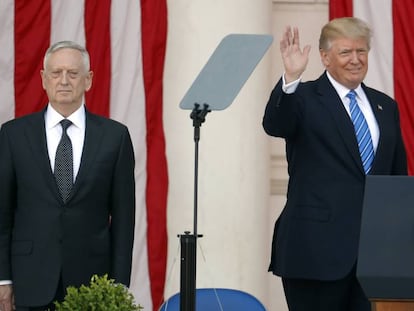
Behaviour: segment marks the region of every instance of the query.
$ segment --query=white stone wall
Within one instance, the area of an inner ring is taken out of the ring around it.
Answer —
[[[273,44],[229,108],[225,110],[211,112],[202,126],[199,153],[198,232],[205,236],[199,240],[197,268],[197,287],[222,287],[237,288],[251,293],[259,298],[269,310],[287,310],[279,278],[267,273],[273,224],[284,204],[287,178],[283,140],[266,137],[261,125],[264,108],[271,90],[283,71],[278,46],[284,27],[288,24],[297,25],[301,32],[301,42],[312,45],[311,59],[304,79],[315,79],[321,72],[317,43],[321,26],[328,21],[328,0],[288,1],[262,0],[168,0],[169,26],[164,83],[164,116],[169,172],[168,224],[169,250],[165,296],[168,297],[180,290],[180,255],[178,234],[193,230],[194,184],[194,146],[192,121],[189,116],[190,111],[178,108],[180,101],[222,38],[231,33],[271,34],[275,37]]]

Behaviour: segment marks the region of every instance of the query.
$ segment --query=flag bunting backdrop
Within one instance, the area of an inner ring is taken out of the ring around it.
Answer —
[[[167,24],[167,13],[166,0],[125,0],[121,1],[101,0],[1,0],[0,5],[0,45],[2,49],[0,56],[0,123],[42,109],[47,103],[47,97],[42,88],[40,76],[44,53],[51,43],[62,40],[72,40],[86,46],[91,55],[91,68],[94,72],[93,88],[86,94],[86,105],[92,112],[118,120],[128,126],[133,141],[136,159],[136,193],[137,203],[136,226],[131,288],[137,302],[144,306],[145,310],[157,310],[163,299],[167,251],[166,210],[168,179],[165,152],[165,143],[162,120],[162,93]]]
[[[414,172],[414,107],[411,94],[414,84],[414,44],[412,39],[414,32],[414,0],[329,0],[329,19],[347,16],[354,16],[362,19],[368,23],[373,30],[372,46],[370,53],[368,74],[365,83],[386,93],[397,101],[399,107],[402,131],[407,153],[409,173],[411,176]]]

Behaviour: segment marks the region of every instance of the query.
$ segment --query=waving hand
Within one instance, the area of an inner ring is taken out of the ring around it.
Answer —
[[[302,74],[305,70],[309,59],[310,45],[306,45],[302,51],[300,47],[299,36],[299,32],[297,27],[291,28],[291,26],[287,26],[280,42],[280,49],[284,65],[285,73],[285,79],[286,83],[288,83],[298,79]]]

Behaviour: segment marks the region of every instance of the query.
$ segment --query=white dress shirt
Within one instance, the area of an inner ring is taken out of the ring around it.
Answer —
[[[373,144],[374,152],[376,152],[379,140],[379,129],[378,124],[367,97],[360,84],[355,90],[357,95],[356,99],[359,106],[367,122],[370,132]],[[344,106],[350,117],[351,117],[349,107],[350,103],[350,99],[346,96],[350,90],[336,81],[328,72],[326,72],[329,80],[338,94],[341,99]],[[285,79],[283,74],[282,79],[283,82],[282,89],[285,93],[290,94],[294,93],[300,82],[301,78],[286,84]]]
[[[365,93],[360,85],[354,90],[357,94],[356,98],[358,105],[362,112],[367,122],[370,132],[373,144],[374,152],[376,152],[379,140],[379,129],[377,121],[372,110],[371,106]],[[347,96],[350,90],[337,82],[327,71],[328,78],[338,94],[342,101],[350,117],[351,117],[350,110],[350,100]]]
[[[68,127],[67,132],[68,135],[71,140],[73,153],[73,176],[75,181],[79,170],[81,159],[85,135],[85,126],[86,115],[84,105],[81,105],[79,109],[66,118],[72,122],[72,125]],[[61,115],[49,104],[45,113],[45,126],[47,142],[48,151],[52,173],[54,170],[55,159],[57,147],[61,138],[62,132],[62,127],[59,122],[65,118]]]

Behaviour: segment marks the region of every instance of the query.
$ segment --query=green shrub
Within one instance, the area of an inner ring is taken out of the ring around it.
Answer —
[[[62,303],[56,302],[55,301],[56,311],[138,311],[143,309],[143,307],[135,304],[133,296],[123,284],[115,283],[113,279],[108,279],[108,275],[101,276],[93,275],[89,286],[82,285],[79,289],[71,286],[67,288],[67,293]]]

